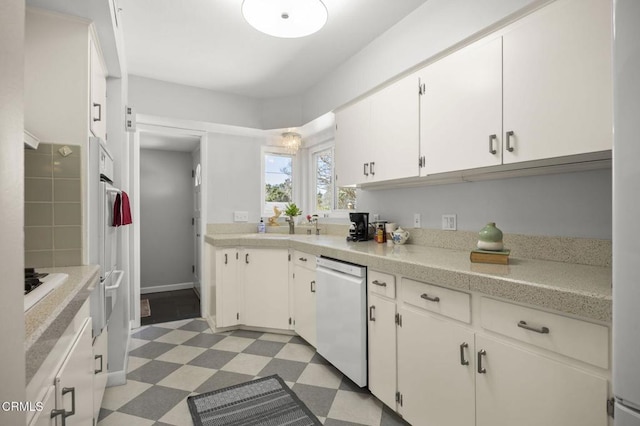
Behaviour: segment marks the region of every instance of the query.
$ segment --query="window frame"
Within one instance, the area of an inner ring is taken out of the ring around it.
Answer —
[[[321,143],[308,148],[308,152],[307,161],[309,165],[309,171],[307,176],[308,180],[308,192],[309,196],[308,203],[309,211],[321,217],[336,218],[348,218],[350,210],[344,209],[336,209],[339,186],[337,186],[335,176],[335,138],[329,141]],[[316,191],[317,167],[315,159],[317,155],[327,150],[331,150],[332,162],[332,173],[333,197],[330,211],[316,211],[316,201],[315,203]]]
[[[265,165],[266,155],[273,155],[290,157],[292,161],[292,169],[291,173],[292,187],[291,202],[300,206],[299,193],[298,159],[298,153],[291,153],[285,147],[266,145],[261,146],[261,153],[260,157],[261,165],[260,194],[261,192],[260,205],[260,217],[264,218],[273,216],[273,210],[267,212],[265,208],[266,200],[266,195],[265,188],[266,184],[265,175]]]

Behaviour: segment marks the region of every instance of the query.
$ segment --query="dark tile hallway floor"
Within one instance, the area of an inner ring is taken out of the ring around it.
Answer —
[[[326,426],[399,426],[408,424],[366,390],[360,389],[317,354],[312,346],[295,336],[241,330],[214,334],[204,319],[193,319],[147,326],[133,331],[130,347],[127,382],[124,386],[107,388],[102,404],[99,426],[161,426],[166,425],[185,426],[193,425],[186,401],[187,397],[274,374],[279,374],[297,395]]]
[[[153,293],[142,294],[140,299],[148,299],[150,304],[151,316],[141,318],[141,325],[148,325],[200,317],[200,300],[193,289],[186,289],[173,291]]]

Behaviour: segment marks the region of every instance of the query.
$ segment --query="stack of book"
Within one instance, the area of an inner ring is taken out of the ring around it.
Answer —
[[[478,263],[501,264],[505,265],[509,263],[509,258],[510,250],[506,249],[499,251],[492,251],[486,250],[476,249],[471,251],[470,256],[471,262]]]

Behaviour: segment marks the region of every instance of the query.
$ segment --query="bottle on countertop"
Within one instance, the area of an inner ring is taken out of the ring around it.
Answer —
[[[266,227],[264,222],[262,218],[261,218],[259,223],[258,224],[258,233],[265,233],[266,231]]]

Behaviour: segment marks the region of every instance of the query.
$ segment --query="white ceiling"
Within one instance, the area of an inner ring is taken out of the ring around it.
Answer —
[[[248,25],[241,14],[242,0],[121,0],[124,34],[129,74],[256,98],[276,98],[301,94],[338,66],[427,0],[323,0],[329,15],[327,25],[316,34],[297,39],[281,39],[262,34]]]

